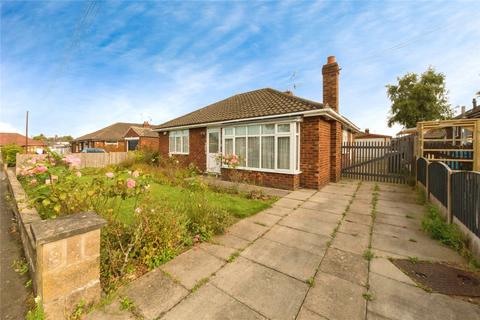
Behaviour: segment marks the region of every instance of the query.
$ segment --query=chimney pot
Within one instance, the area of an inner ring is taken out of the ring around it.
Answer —
[[[365,133],[369,134],[369,128],[366,128],[365,131]]]
[[[144,121],[143,126],[145,128],[150,128],[150,125],[148,121]]]
[[[324,106],[328,105],[337,112],[339,112],[339,75],[340,69],[335,57],[336,56],[329,56],[327,59],[327,63],[322,67],[323,83],[323,102]]]
[[[466,109],[466,107],[465,106],[461,106],[461,115],[464,116]]]
[[[286,90],[284,93],[288,95],[293,96],[293,92],[290,90]]]
[[[329,56],[327,59],[327,63],[330,64],[335,63],[336,61],[336,57],[334,56]]]
[[[473,108],[476,108],[477,106],[477,101],[474,97],[472,101]]]

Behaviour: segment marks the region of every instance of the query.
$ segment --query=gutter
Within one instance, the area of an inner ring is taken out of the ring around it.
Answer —
[[[330,108],[323,108],[320,109],[298,112],[283,114],[264,116],[258,117],[244,118],[232,120],[220,121],[188,125],[163,128],[152,128],[153,131],[164,132],[174,130],[178,130],[204,127],[220,125],[243,122],[259,120],[264,119],[269,119],[282,118],[292,116],[302,116],[306,117],[319,116],[325,116],[331,119],[336,120],[340,122],[350,129],[356,133],[360,132],[360,128],[358,127],[349,120]]]

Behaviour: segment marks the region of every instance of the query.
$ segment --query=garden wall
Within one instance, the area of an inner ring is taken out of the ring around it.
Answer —
[[[80,159],[80,163],[78,168],[93,167],[100,168],[105,167],[109,165],[113,165],[118,164],[128,159],[131,155],[127,152],[113,152],[109,153],[77,153],[71,154]],[[16,159],[17,168],[21,167],[22,165],[26,165],[26,161],[33,158],[44,159],[47,155],[17,154]]]
[[[75,214],[49,220],[41,220],[35,208],[29,207],[26,193],[17,179],[14,169],[8,169],[2,165],[8,179],[9,188],[12,194],[14,202],[13,209],[17,221],[26,258],[28,263],[34,291],[36,296],[40,297],[47,319],[67,319],[78,303],[82,302],[89,304],[99,300],[101,292],[100,281],[100,229],[106,222],[96,214],[92,212]]]

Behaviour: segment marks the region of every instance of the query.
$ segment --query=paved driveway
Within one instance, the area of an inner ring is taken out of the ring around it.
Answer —
[[[226,234],[215,238],[212,243],[199,245],[133,283],[121,293],[134,301],[138,314],[147,319],[346,319],[480,319],[480,308],[476,305],[446,296],[428,293],[418,287],[386,258],[414,256],[423,259],[448,261],[463,263],[462,259],[454,252],[427,237],[420,229],[420,219],[423,213],[423,207],[415,203],[416,194],[407,187],[379,184],[379,190],[374,190],[374,183],[343,182],[324,187],[321,191],[305,190],[294,191],[280,200],[272,207],[231,227]],[[120,311],[116,303],[102,311],[97,311],[88,317],[92,319],[128,319],[133,315]],[[377,257],[369,262],[363,256],[370,243]],[[372,226],[373,195],[377,191],[376,220]]]

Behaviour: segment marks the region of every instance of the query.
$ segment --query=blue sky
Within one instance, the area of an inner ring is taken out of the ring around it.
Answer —
[[[474,93],[480,89],[480,3],[476,1],[455,2],[427,1],[341,1],[208,2],[100,1],[1,1],[0,131],[24,131],[25,110],[30,110],[30,133],[81,135],[118,121],[139,122],[146,120],[158,124],[234,94],[259,88],[268,87],[284,90],[293,88],[296,95],[319,101],[322,96],[321,68],[328,55],[335,55],[342,69],[340,84],[340,111],[359,126],[383,133],[396,133],[400,127],[386,128],[389,103],[384,86],[407,72],[423,72],[429,65],[446,74],[450,100],[453,106],[464,105],[470,106]]]

